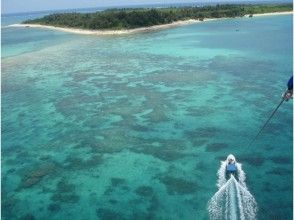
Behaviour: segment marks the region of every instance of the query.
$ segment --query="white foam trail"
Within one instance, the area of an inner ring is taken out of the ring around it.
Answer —
[[[245,183],[245,174],[240,163],[236,163],[237,168],[238,172],[238,177],[239,181],[238,182],[232,174],[230,179],[226,181],[226,162],[222,160],[220,168],[217,173],[218,177],[217,185],[219,189],[215,194],[210,200],[208,204],[208,210],[211,220],[219,220],[223,219],[228,220],[252,220],[256,219],[257,207],[256,201],[250,192],[249,192]]]

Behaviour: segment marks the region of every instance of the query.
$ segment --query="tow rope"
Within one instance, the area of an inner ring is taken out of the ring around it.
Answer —
[[[277,106],[270,116],[264,124],[262,128],[261,128],[257,134],[252,140],[248,146],[249,147],[254,143],[263,130],[272,118],[277,111],[284,101],[284,97]]]

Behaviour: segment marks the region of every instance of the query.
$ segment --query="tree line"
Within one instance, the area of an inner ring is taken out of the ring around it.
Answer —
[[[156,9],[111,9],[100,12],[90,13],[61,13],[48,15],[38,19],[28,20],[22,23],[29,24],[38,24],[65,27],[96,30],[99,29],[130,29],[170,23],[175,21],[193,19],[203,20],[207,18],[241,17],[247,14],[251,14],[272,12],[293,11],[293,4],[280,4],[258,5],[232,5],[228,4],[222,5],[218,5],[213,6],[195,7],[188,7],[176,8],[176,7]]]

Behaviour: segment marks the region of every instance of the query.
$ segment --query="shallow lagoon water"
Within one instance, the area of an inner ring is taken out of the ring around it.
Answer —
[[[247,186],[259,205],[258,219],[292,219],[292,176],[293,168],[292,153],[292,103],[284,103],[258,140],[250,149],[246,147],[278,102],[292,71],[292,15],[228,19],[207,22],[154,32],[130,35],[101,37],[82,36],[53,31],[25,28],[2,28],[2,219],[32,218],[39,219],[208,219],[207,203],[216,191],[216,173],[222,160],[230,153],[234,153],[247,175]]]

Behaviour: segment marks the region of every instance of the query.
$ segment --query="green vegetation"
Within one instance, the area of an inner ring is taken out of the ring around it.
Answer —
[[[64,27],[86,29],[96,30],[99,29],[130,29],[170,23],[175,21],[191,19],[197,19],[201,21],[206,18],[242,17],[247,14],[254,15],[252,14],[273,12],[292,11],[293,9],[293,4],[271,4],[267,5],[222,5],[199,7],[168,8],[158,9],[114,9],[93,13],[73,13],[51,14],[42,18],[24,21],[23,24],[35,24],[48,25],[60,27]]]

